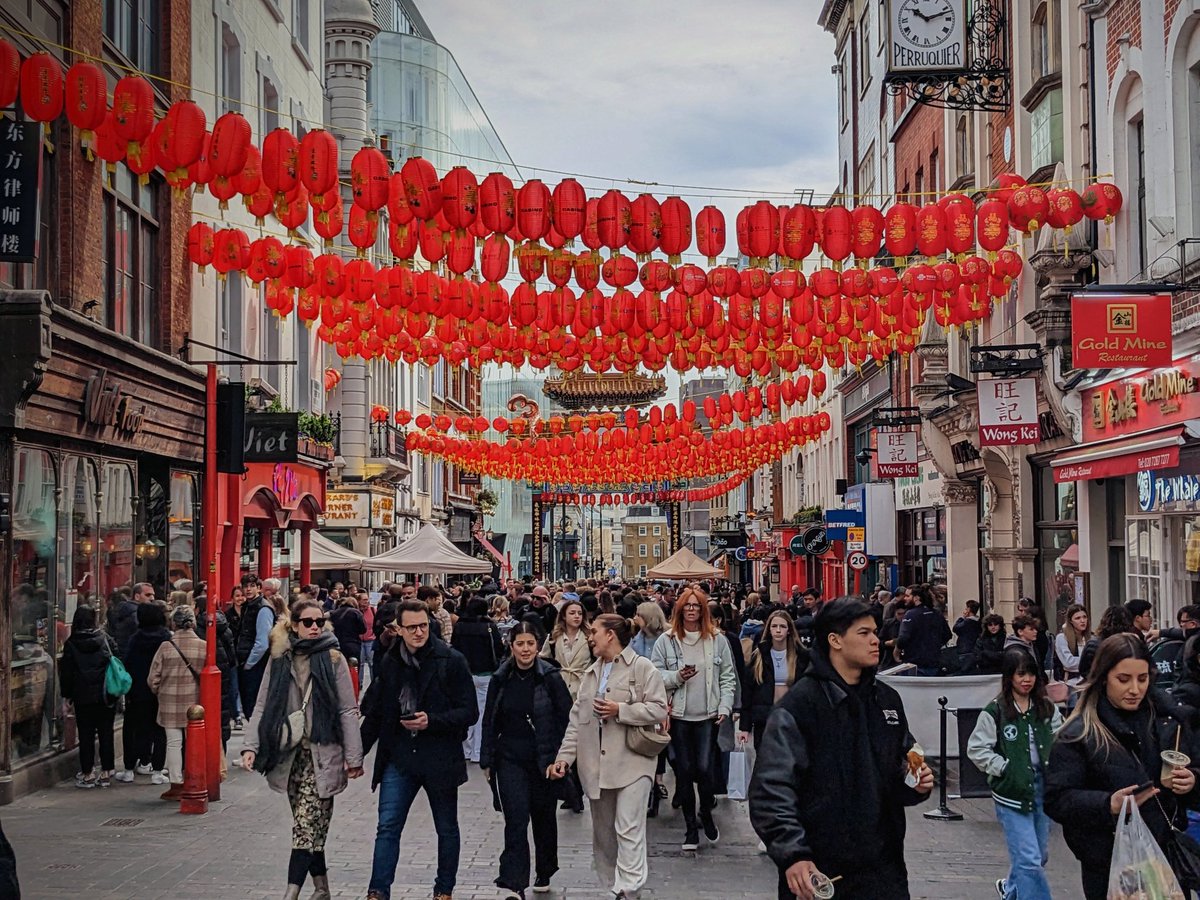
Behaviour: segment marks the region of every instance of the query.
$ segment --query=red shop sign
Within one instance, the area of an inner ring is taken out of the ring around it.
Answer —
[[[1053,468],[1054,481],[1058,483],[1118,477],[1134,474],[1140,471],[1149,471],[1175,467],[1179,465],[1179,446],[1169,446],[1147,451],[1135,451],[1089,461],[1054,463]]]
[[[1073,364],[1076,369],[1092,369],[1165,366],[1170,364],[1172,356],[1171,294],[1104,294],[1086,293],[1072,295],[1072,332]]]
[[[1101,384],[1084,392],[1082,434],[1084,443],[1120,436],[1140,433],[1200,418],[1200,357],[1178,360],[1172,367],[1156,369]]]

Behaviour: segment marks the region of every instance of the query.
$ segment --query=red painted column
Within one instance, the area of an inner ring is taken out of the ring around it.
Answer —
[[[272,528],[259,528],[259,537],[258,572],[259,577],[264,579],[273,576],[273,557]]]
[[[306,586],[312,583],[310,558],[311,556],[311,527],[303,527],[300,531],[300,585]]]
[[[220,756],[223,751],[220,742],[221,692],[220,672],[216,662],[217,629],[216,612],[220,607],[222,595],[218,558],[220,539],[218,532],[218,498],[216,401],[217,381],[216,365],[208,364],[206,381],[206,443],[202,549],[207,571],[206,644],[205,665],[200,678],[200,706],[207,711],[207,729],[204,721],[189,723],[189,733],[199,737],[194,753],[189,747],[189,762],[203,766],[202,785],[206,785],[208,800],[220,800]],[[194,803],[190,811],[200,813],[207,812],[207,806]]]

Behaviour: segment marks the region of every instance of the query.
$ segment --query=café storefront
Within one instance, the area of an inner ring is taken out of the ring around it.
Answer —
[[[0,492],[9,507],[0,536],[0,575],[5,602],[0,607],[0,803],[61,777],[74,763],[64,752],[75,744],[73,720],[63,715],[57,665],[77,607],[90,603],[102,618],[113,594],[138,582],[150,582],[161,598],[179,581],[192,579],[197,570],[204,423],[203,376],[177,360],[114,333],[34,292],[0,294],[0,338],[5,364],[0,386]]]

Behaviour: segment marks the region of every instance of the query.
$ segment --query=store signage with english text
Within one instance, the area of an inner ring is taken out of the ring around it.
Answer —
[[[917,477],[919,470],[917,444],[917,434],[913,431],[877,431],[876,436],[876,474],[879,479],[908,478]]]
[[[1153,370],[1103,384],[1084,392],[1083,438],[1084,442],[1143,432],[1200,418],[1200,379],[1195,373],[1196,358],[1175,361],[1173,368]]]
[[[331,527],[369,527],[369,510],[370,494],[354,492],[337,492],[329,491],[326,496],[326,502],[324,514],[327,525]]]
[[[1087,294],[1073,294],[1071,321],[1074,368],[1084,369],[1166,366],[1170,364],[1172,355],[1171,294]]]
[[[1054,466],[1053,471],[1055,483],[1064,483],[1081,480],[1090,480],[1130,475],[1141,471],[1162,469],[1177,466],[1179,462],[1179,447],[1175,446],[1147,453],[1133,452],[1099,459],[1093,462],[1072,463]]]
[[[1036,444],[1041,441],[1041,431],[1038,418],[1036,380],[1031,378],[981,380],[978,384],[979,428],[981,446],[994,446]]]

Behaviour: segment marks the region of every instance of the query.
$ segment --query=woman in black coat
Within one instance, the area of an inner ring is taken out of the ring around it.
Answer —
[[[982,632],[975,646],[978,674],[997,674],[1001,673],[1006,637],[1006,626],[1002,616],[994,613],[985,617],[982,624]]]
[[[1145,643],[1135,634],[1117,634],[1103,641],[1097,651],[1089,680],[1072,715],[1056,737],[1047,766],[1045,808],[1050,818],[1062,824],[1067,844],[1081,864],[1083,894],[1087,900],[1105,900],[1117,819],[1125,797],[1133,797],[1149,830],[1163,849],[1172,841],[1172,826],[1182,831],[1188,827],[1187,810],[1200,808],[1195,764],[1200,761],[1200,745],[1178,711],[1163,709],[1151,699],[1152,665]],[[1165,781],[1161,777],[1161,751],[1174,749],[1175,744],[1194,761],[1190,768],[1175,767]],[[1135,795],[1136,787],[1148,783],[1153,787]]]
[[[60,667],[61,690],[64,699],[73,704],[77,725],[81,768],[75,779],[78,788],[108,787],[115,768],[114,730],[115,698],[108,698],[105,689],[105,679],[109,660],[118,653],[114,640],[97,626],[96,609],[86,604],[78,607],[73,617],[71,634],[64,643]],[[95,744],[99,737],[101,770],[98,777],[93,771],[95,763]]]
[[[166,745],[165,730],[157,723],[158,703],[156,695],[149,690],[148,677],[152,661],[160,645],[171,639],[171,633],[166,624],[166,609],[159,602],[139,603],[135,612],[137,627],[124,648],[124,662],[132,681],[131,689],[126,696],[123,729],[124,763],[126,768],[114,776],[121,782],[133,782],[135,774],[150,774],[152,784],[168,784],[168,778],[164,774]]]
[[[534,891],[548,890],[551,877],[558,870],[557,847],[556,790],[544,774],[554,762],[568,722],[573,701],[561,675],[552,664],[537,657],[541,635],[538,626],[522,620],[510,631],[511,658],[503,662],[490,680],[482,724],[480,763],[505,818],[504,843],[496,885],[506,892],[504,900],[523,900],[530,881],[530,851],[527,831],[532,822],[535,857]]]
[[[810,653],[801,646],[798,633],[789,614],[781,609],[770,614],[765,623],[761,638],[754,650],[749,664],[746,668],[739,729],[745,735],[753,735],[755,749],[760,746],[767,720],[774,705],[790,688],[808,667]]]
[[[362,647],[362,636],[366,629],[365,619],[357,604],[357,598],[350,593],[339,599],[338,604],[330,614],[329,619],[343,655],[349,659],[357,662],[361,659]]]

